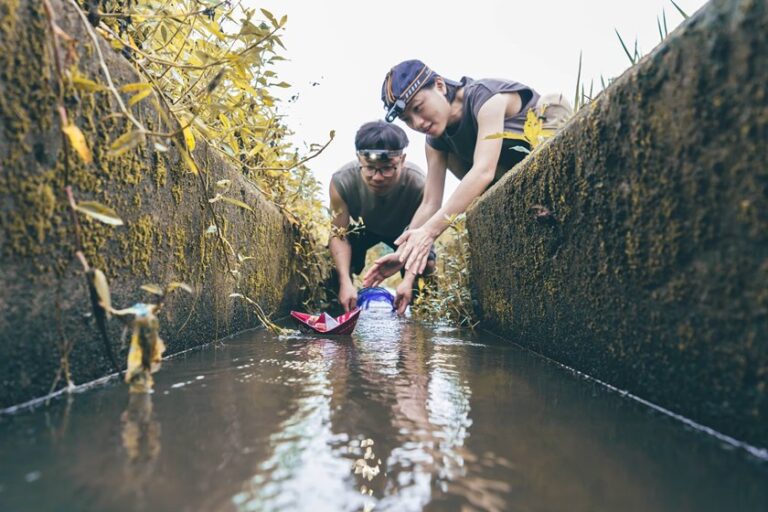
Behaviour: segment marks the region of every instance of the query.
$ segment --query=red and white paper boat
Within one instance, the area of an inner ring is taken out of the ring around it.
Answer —
[[[356,308],[335,318],[323,312],[319,315],[310,315],[302,312],[292,311],[290,313],[293,318],[298,324],[300,329],[304,332],[312,332],[322,334],[327,334],[344,335],[351,334],[355,327],[361,311],[361,308]]]

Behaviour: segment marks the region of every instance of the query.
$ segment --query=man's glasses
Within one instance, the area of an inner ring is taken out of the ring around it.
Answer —
[[[370,178],[374,177],[377,172],[381,174],[385,178],[391,177],[394,175],[398,165],[372,166],[374,165],[361,165],[361,169],[364,175]]]

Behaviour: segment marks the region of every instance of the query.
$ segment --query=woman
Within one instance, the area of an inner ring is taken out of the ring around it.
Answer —
[[[397,253],[380,258],[366,274],[364,284],[372,287],[404,265],[407,272],[417,275],[423,272],[432,243],[448,226],[452,217],[461,213],[497,179],[522,159],[530,148],[526,142],[516,139],[488,137],[503,132],[522,133],[529,109],[535,109],[548,129],[559,127],[571,113],[571,108],[559,97],[547,97],[547,107],[535,90],[523,84],[507,80],[491,79],[474,80],[465,76],[458,83],[441,77],[419,60],[409,60],[397,64],[387,75],[382,86],[382,100],[387,110],[386,120],[390,122],[399,117],[412,129],[426,134],[427,179],[422,203],[412,219],[408,229],[395,242],[399,247]],[[462,181],[446,203],[441,207],[446,169],[450,171]]]

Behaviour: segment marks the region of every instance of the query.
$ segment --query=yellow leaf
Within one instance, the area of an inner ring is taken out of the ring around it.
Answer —
[[[492,134],[485,137],[486,140],[502,138],[520,140],[527,141],[526,137],[522,134],[517,133],[513,132],[500,132],[498,133]]]
[[[135,92],[147,90],[152,88],[152,84],[145,82],[139,82],[135,83],[130,83],[123,86],[120,89],[121,92]]]
[[[143,90],[129,99],[128,103],[128,107],[132,106],[136,104],[148,96],[152,93],[152,89],[148,87],[148,89]]]
[[[194,150],[196,145],[195,139],[191,129],[188,125],[183,131],[184,140],[188,149],[190,152]]]
[[[187,150],[180,151],[182,158],[190,172],[196,175],[199,174],[199,170],[193,159]]]
[[[98,269],[94,269],[92,275],[93,284],[99,298],[99,305],[105,310],[108,318],[111,311],[111,298],[110,291],[106,277],[102,271]]]
[[[143,290],[149,293],[156,295],[162,296],[164,293],[162,288],[158,285],[153,283],[148,283],[150,284],[145,284],[140,287]]]
[[[86,164],[90,164],[92,161],[92,155],[81,130],[75,124],[69,124],[62,127],[62,129],[73,148],[74,148]]]
[[[536,147],[541,142],[548,137],[552,135],[552,131],[543,129],[543,122],[534,110],[535,109],[530,109],[527,114],[526,121],[524,125],[524,133],[525,139],[530,143],[532,147]]]
[[[183,282],[170,282],[166,288],[168,294],[176,289],[180,288],[191,294],[194,293],[193,288],[189,285]]]
[[[76,204],[74,209],[90,217],[107,224],[116,226],[123,225],[123,221],[114,210],[96,201],[84,201]]]
[[[232,198],[224,196],[220,196],[220,199],[231,204],[235,205],[253,212],[253,209],[247,204],[239,200]]]
[[[226,36],[221,32],[219,27],[217,23],[211,21],[203,18],[198,18],[199,23],[200,22],[212,33],[221,41],[226,41]]]
[[[104,86],[81,75],[75,72],[72,76],[71,79],[73,85],[76,89],[87,92],[98,92],[106,89]]]
[[[120,156],[138,145],[144,141],[144,132],[137,130],[127,132],[116,139],[110,144],[108,155],[112,157]]]
[[[130,383],[134,376],[142,370],[142,352],[141,345],[139,341],[139,334],[138,329],[135,329],[131,338],[130,348],[127,360],[127,364],[125,377],[125,381]]]

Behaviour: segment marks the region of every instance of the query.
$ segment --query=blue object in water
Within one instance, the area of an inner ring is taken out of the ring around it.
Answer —
[[[357,306],[364,309],[368,309],[369,303],[372,301],[385,301],[389,303],[394,310],[394,302],[395,298],[387,289],[380,287],[372,287],[370,288],[364,288],[358,291]]]

